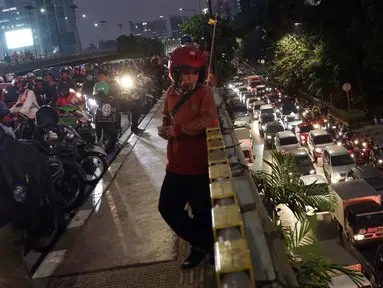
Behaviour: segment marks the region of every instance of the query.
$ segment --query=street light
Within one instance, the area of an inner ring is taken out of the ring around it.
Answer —
[[[29,5],[26,5],[23,7],[29,11],[30,20],[30,24],[32,33],[33,40],[34,38],[35,39],[36,38],[34,34],[34,31],[32,25],[32,10],[37,9],[33,6]],[[34,44],[35,56],[37,59],[37,52],[36,41],[34,40],[33,43]]]
[[[118,24],[117,26],[119,27],[120,31],[120,35],[122,35],[123,24]]]
[[[81,16],[84,18],[86,18],[86,15],[84,14]]]
[[[98,24],[96,23],[93,25],[96,27],[98,27]]]
[[[44,7],[43,9],[42,7],[40,10],[41,13],[44,13],[45,11]]]

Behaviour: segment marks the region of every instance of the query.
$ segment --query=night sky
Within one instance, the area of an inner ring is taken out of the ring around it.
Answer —
[[[129,28],[129,21],[142,22],[156,19],[160,16],[167,18],[171,15],[182,15],[178,8],[194,9],[198,12],[198,0],[75,0],[75,3],[79,8],[77,12],[79,30],[83,48],[87,48],[93,41],[97,46],[100,39],[111,40],[117,38],[119,34],[119,28],[116,24],[121,24],[125,25],[122,33],[126,34],[130,33]],[[107,21],[106,27],[94,27],[94,24],[101,20]],[[190,16],[194,13],[191,11],[183,11],[185,16]],[[206,7],[205,0],[200,0],[202,9]],[[82,19],[82,14],[86,14],[88,18]]]

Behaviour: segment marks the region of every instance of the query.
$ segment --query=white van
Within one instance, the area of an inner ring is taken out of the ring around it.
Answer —
[[[355,167],[356,165],[353,159],[346,148],[343,146],[335,145],[328,146],[324,149],[323,156],[323,168],[324,174],[327,179],[330,183],[336,183],[340,181],[345,181],[347,174],[351,168]]]
[[[259,114],[260,116],[263,115],[267,114],[272,115],[270,114],[275,114],[275,111],[272,105],[270,104],[264,104],[266,105],[261,105],[260,108],[260,114]]]
[[[330,135],[325,131],[321,129],[316,129],[318,130],[311,130],[309,133],[307,141],[309,153],[314,157],[316,163],[318,158],[322,157],[323,151],[324,148],[328,146],[334,145],[334,144]]]
[[[276,134],[275,141],[275,147],[277,151],[290,152],[295,150],[301,147],[299,142],[295,134],[291,131],[281,131]]]

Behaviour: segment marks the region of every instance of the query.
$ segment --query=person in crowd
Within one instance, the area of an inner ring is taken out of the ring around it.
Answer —
[[[46,104],[47,99],[45,94],[44,83],[44,79],[41,77],[36,77],[35,80],[35,89],[34,89],[37,100],[39,105],[42,106]]]
[[[12,83],[13,79],[14,81],[15,75],[14,73],[8,73],[6,74],[5,75],[5,81],[8,83]]]
[[[57,96],[57,83],[54,75],[52,71],[48,70],[44,72],[44,92],[46,99],[46,103],[49,103],[54,106],[56,102]]]
[[[92,95],[93,91],[93,88],[96,82],[94,79],[93,72],[92,70],[88,70],[84,73],[86,73],[85,79],[83,84],[82,87],[82,93],[88,95]]]
[[[3,93],[1,101],[2,101],[6,104],[8,108],[10,108],[16,104],[19,94],[18,90],[21,88],[19,86],[23,84],[19,81],[24,77],[20,76],[16,78],[15,78],[9,86],[4,89],[4,93]],[[19,78],[17,81],[15,80],[18,78]]]
[[[60,78],[59,82],[67,82],[71,89],[76,89],[76,84],[74,80],[70,77],[70,69],[67,67],[63,67],[65,68],[61,68],[60,71],[61,78]]]
[[[180,40],[181,40],[181,45],[188,46],[194,46],[192,39],[193,38],[189,37],[191,36],[186,34],[182,36]]]
[[[6,83],[5,82],[4,78],[0,76],[0,84]]]
[[[36,77],[35,76],[33,72],[29,72],[27,75],[28,83],[28,89],[33,90],[34,90],[35,80]]]
[[[17,77],[14,81],[16,81],[15,86],[18,87],[18,93],[19,93],[17,101],[15,105],[10,108],[10,112],[13,114],[22,113],[31,119],[34,119],[36,113],[40,106],[39,106],[34,90],[29,89],[29,82],[27,77],[21,77]]]
[[[81,70],[79,66],[76,66],[72,69],[74,69],[74,73],[72,78],[75,83],[83,83],[85,80],[85,76],[81,74]]]
[[[164,105],[162,126],[157,128],[159,136],[168,141],[167,151],[168,161],[166,168],[166,174],[161,189],[159,203],[159,210],[163,218],[179,237],[190,243],[192,251],[182,265],[182,269],[190,269],[200,264],[207,254],[212,256],[213,246],[213,238],[211,224],[211,204],[209,187],[208,160],[206,138],[206,128],[219,125],[214,98],[209,88],[203,84],[206,80],[207,63],[203,54],[200,50],[192,46],[183,46],[173,51],[170,62],[174,83],[167,91]],[[184,208],[187,203],[191,206],[193,218],[184,212]]]

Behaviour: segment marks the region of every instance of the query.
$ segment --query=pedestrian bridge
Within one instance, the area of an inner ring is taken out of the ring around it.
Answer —
[[[94,288],[98,287],[113,288],[172,288],[239,287],[243,288],[262,287],[297,287],[296,280],[277,232],[273,226],[246,166],[246,161],[235,137],[229,116],[223,105],[218,106],[221,125],[206,130],[209,158],[210,191],[212,200],[213,231],[215,238],[215,267],[206,261],[199,266],[184,272],[180,267],[187,254],[187,245],[174,234],[163,220],[158,211],[158,200],[162,181],[165,174],[166,156],[166,142],[157,135],[157,126],[162,124],[163,97],[140,124],[140,128],[147,128],[141,136],[134,135],[122,141],[123,148],[85,204],[78,210],[64,234],[37,268],[32,270],[35,287]],[[216,104],[222,103],[219,94],[215,93]],[[27,261],[29,266],[34,265],[31,260]],[[33,259],[31,252],[26,259]]]
[[[31,60],[26,60],[22,62],[18,63],[13,62],[7,63],[4,61],[0,61],[0,74],[3,75],[10,72],[15,73],[20,73],[32,71],[36,69],[47,67],[55,66],[72,64],[73,65],[78,63],[79,64],[87,62],[108,61],[116,59],[117,53],[116,49],[101,49],[103,50],[88,51],[84,51],[65,54],[53,53],[42,55],[37,56]]]

